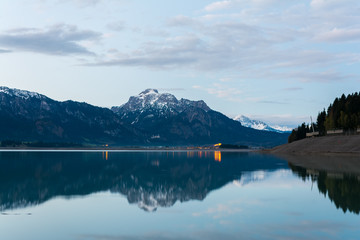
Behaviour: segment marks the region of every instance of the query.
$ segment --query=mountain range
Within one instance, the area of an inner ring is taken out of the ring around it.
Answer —
[[[259,130],[269,131],[283,133],[290,133],[292,130],[292,128],[285,126],[281,126],[275,125],[277,126],[271,126],[268,124],[262,121],[258,120],[254,120],[247,117],[243,115],[239,115],[235,117],[234,120],[239,121],[242,125],[243,126],[248,127]]]
[[[148,89],[135,96],[130,97],[128,102],[120,106],[115,106],[110,109],[73,101],[56,101],[41,94],[22,90],[0,87],[0,140],[7,140],[61,142],[73,142],[87,145],[92,144],[98,145],[105,144],[116,146],[136,145],[140,146],[153,145],[169,146],[180,145],[185,146],[194,145],[213,144],[219,142],[255,146],[273,146],[287,142],[288,134],[257,130],[243,126],[240,122],[229,118],[223,114],[213,110],[203,101],[193,101],[185,99],[178,100],[174,95],[167,93],[160,93],[154,89]]]

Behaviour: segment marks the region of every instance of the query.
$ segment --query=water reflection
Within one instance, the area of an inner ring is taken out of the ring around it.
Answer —
[[[221,187],[234,180],[239,180],[243,183],[250,182],[246,178],[251,172],[270,171],[287,168],[287,162],[274,157],[248,153],[199,151],[184,152],[109,152],[0,152],[0,211],[40,204],[52,198],[59,196],[71,197],[80,196],[102,191],[110,191],[114,193],[119,193],[126,196],[129,203],[136,204],[141,208],[147,211],[154,211],[159,207],[170,207],[178,201],[183,202],[191,200],[203,200],[212,191]]]
[[[360,213],[360,165],[358,157],[313,156],[307,157],[299,157],[291,156],[286,158],[289,160],[289,165],[292,171],[304,181],[311,181],[317,185],[319,192],[332,201],[338,209],[342,209],[344,213],[348,211],[358,214]]]

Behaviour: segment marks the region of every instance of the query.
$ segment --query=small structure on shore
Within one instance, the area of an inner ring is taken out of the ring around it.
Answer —
[[[329,130],[325,133],[328,135],[343,134],[344,134],[344,130],[342,129],[337,129],[339,130],[334,129],[333,130]]]
[[[306,133],[306,137],[308,138],[309,137],[314,137],[319,136],[319,132],[309,132],[311,133]]]
[[[308,137],[312,137],[319,136],[319,132],[317,132],[319,131],[315,132],[314,125],[312,119],[312,118],[310,115],[311,125],[313,132],[307,133],[306,134],[307,139]]]

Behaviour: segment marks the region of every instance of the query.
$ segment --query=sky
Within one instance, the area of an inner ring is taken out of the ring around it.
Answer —
[[[4,86],[38,92],[58,101],[69,99],[104,107],[118,106],[147,88],[153,88],[174,94],[177,98],[185,98],[193,100],[203,100],[213,109],[231,117],[241,114],[273,124],[293,126],[310,121],[310,116],[316,118],[318,112],[327,107],[336,97],[360,91],[360,0],[226,0],[222,1],[200,0],[193,1],[144,0],[2,0],[0,4],[0,86]]]

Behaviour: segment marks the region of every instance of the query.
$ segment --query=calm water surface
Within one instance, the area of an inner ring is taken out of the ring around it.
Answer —
[[[158,239],[162,240],[235,239],[360,239],[360,172],[354,167],[342,168],[343,158],[332,159],[332,168],[322,168],[312,164],[307,165],[290,164],[282,158],[254,153],[224,152],[180,152],[0,152],[0,239],[9,240],[27,239],[46,240],[86,239],[95,240],[133,240]]]

